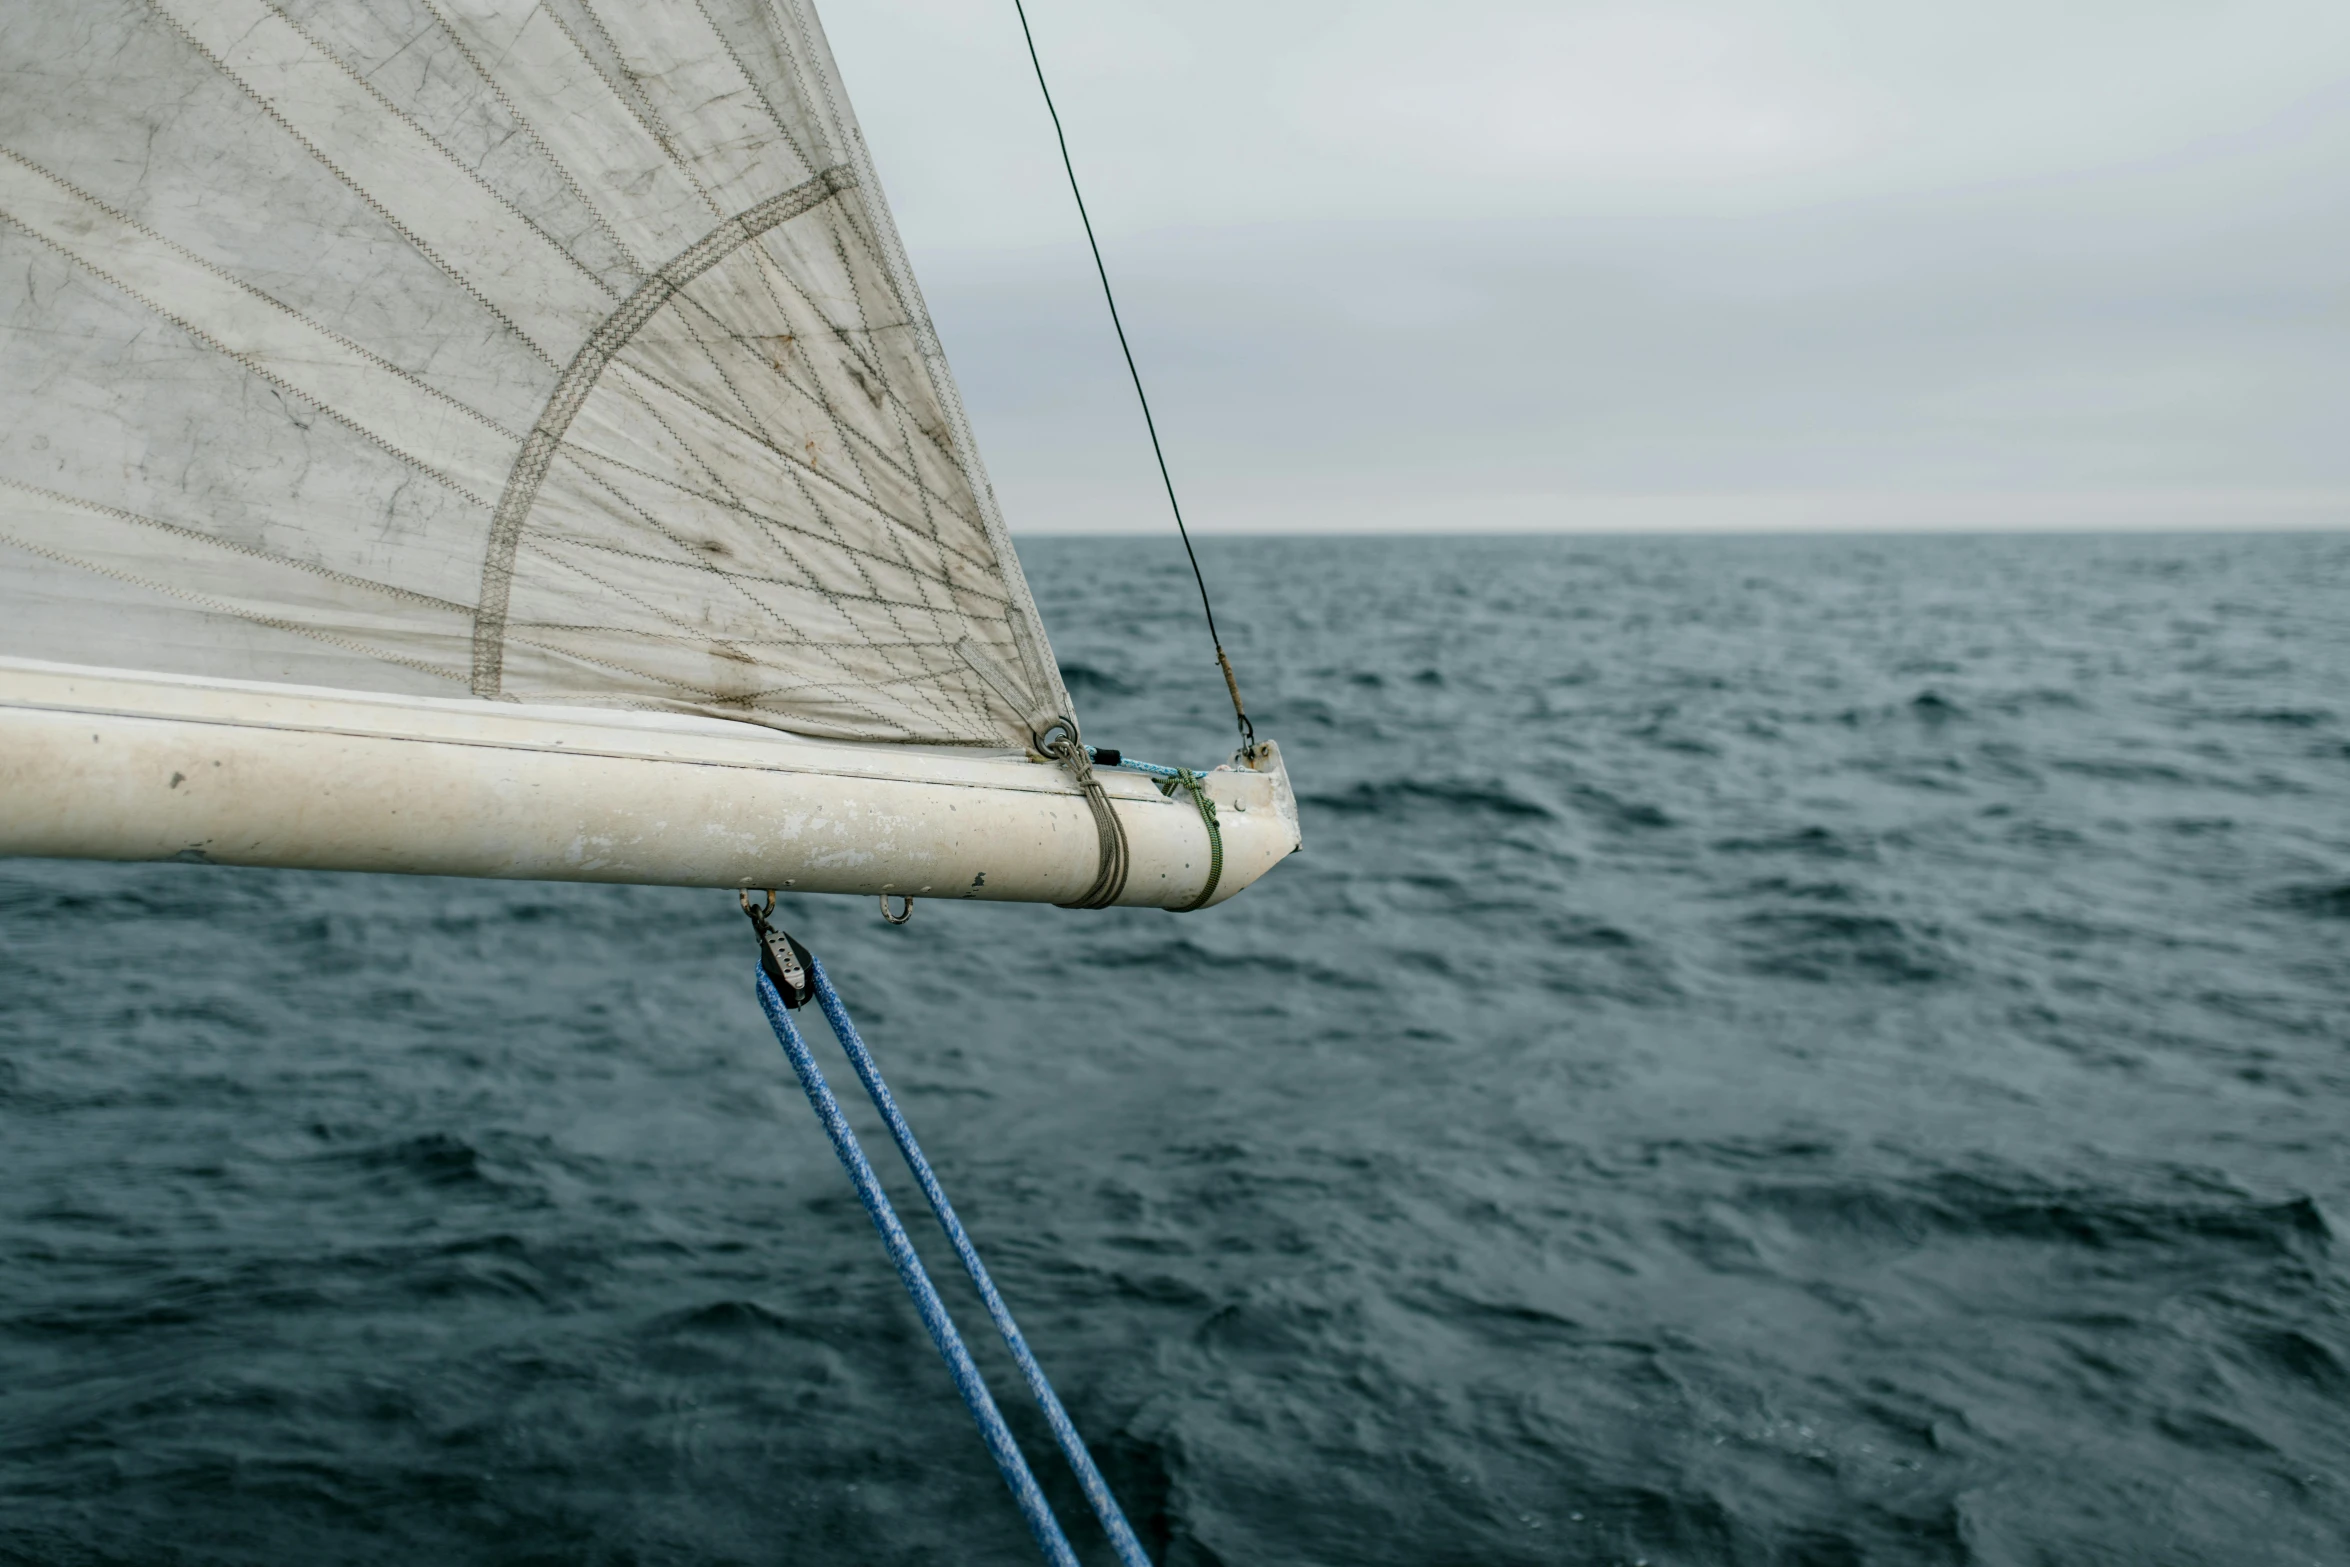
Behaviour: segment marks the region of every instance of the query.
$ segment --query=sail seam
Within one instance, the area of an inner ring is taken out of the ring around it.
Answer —
[[[976,525],[984,538],[987,530],[983,516],[965,516],[951,505],[952,497],[923,481],[918,469],[900,463],[884,446],[839,416],[820,379],[806,386],[778,366],[778,377],[821,411],[841,440],[848,461],[857,469],[869,492],[872,487],[863,462],[850,447],[860,448],[929,499],[948,502],[951,515],[968,525]],[[839,346],[855,356],[858,366],[871,377],[882,399],[905,416],[916,413],[892,384],[885,365],[871,353],[874,330],[867,324],[854,336],[836,327],[832,329]],[[773,293],[777,277],[820,321],[824,319],[822,310],[792,276],[773,267],[771,258],[763,251],[754,253],[754,263],[760,271],[762,283],[784,317],[792,314]],[[925,429],[922,433],[926,444],[969,483],[970,476],[962,470],[961,460],[950,441],[943,445],[935,434]],[[684,303],[709,318],[732,340],[756,353],[755,345],[714,317],[706,306],[688,296]],[[983,570],[1000,564],[993,560],[979,561],[937,537],[933,541]],[[882,260],[875,248],[868,246],[860,233],[860,249],[871,251],[877,264]],[[917,324],[910,320],[898,323],[911,333]],[[846,213],[842,217],[853,233],[858,232]],[[867,497],[867,504],[879,505]],[[916,429],[922,429],[917,416]]]
[[[522,438],[489,415],[373,349],[337,331],[143,221],[9,147],[0,144],[0,155],[188,263],[273,309],[325,339],[517,444]],[[258,370],[246,356],[218,342],[189,319],[162,306],[39,231],[28,219],[0,207],[0,217],[142,303],[155,313],[216,344],[224,352]],[[303,392],[311,402],[320,400]]]
[[[302,636],[376,660],[403,666],[441,679],[456,680],[455,674],[447,667],[396,654],[286,618],[251,613],[226,600],[196,593],[46,546],[0,531],[0,544],[201,607],[213,613]]]
[[[875,486],[855,450],[850,428],[835,410],[830,395],[824,392],[819,379],[815,399],[841,440],[843,451],[868,495],[878,495]],[[844,348],[864,364],[874,383],[887,391],[887,379],[877,361],[869,360],[867,356],[873,345],[869,329],[853,335],[838,327],[833,327],[834,334]],[[788,319],[790,313],[775,292],[775,277],[754,256],[754,267],[763,288],[779,313]],[[797,280],[785,274],[784,281],[820,321],[830,321]],[[869,588],[879,590],[863,562],[853,562]],[[845,547],[846,541],[837,525],[819,509],[827,527]],[[862,305],[851,282],[850,297],[863,324]],[[854,272],[843,255],[843,272],[853,279]],[[836,232],[833,236],[837,254],[839,244]],[[830,591],[819,589],[830,602]],[[875,510],[882,510],[876,500]]]
[[[602,658],[568,647],[517,634],[510,639],[516,644],[586,665],[686,691],[696,699],[695,708],[747,713],[763,712],[756,704],[766,697],[810,691],[836,696],[833,689],[811,680],[794,685],[767,685],[754,692],[734,694],[684,684],[608,658]],[[957,746],[985,745],[998,739],[991,731],[976,740],[969,732],[959,732],[943,727],[930,735],[887,717],[869,703],[840,698],[840,706],[875,722],[889,724],[900,732],[888,743]],[[805,715],[792,715],[803,728],[810,722]]]
[[[744,517],[751,511],[742,498],[731,489],[697,446],[684,438],[640,388],[630,384],[626,366],[621,366],[621,377],[614,383],[616,390],[643,411],[677,445],[720,493],[715,501],[722,509]],[[706,558],[693,555],[687,543],[643,509],[631,503],[603,476],[590,473],[591,480],[644,521],[648,528],[671,541],[699,568],[728,581],[728,585],[738,594],[756,605],[758,600],[741,582]],[[781,539],[775,543],[805,573],[807,568]],[[576,447],[567,449],[574,467],[586,472]],[[698,403],[673,392],[677,400],[698,407]],[[660,614],[658,618],[675,618]]]
[[[390,116],[404,124],[471,183],[475,185],[603,293],[617,300],[620,293],[562,244],[536,220],[466,162],[405,109],[391,99],[366,76],[287,13],[281,0],[261,0],[290,30],[307,42],[321,58],[333,63]],[[527,337],[523,338],[550,367],[555,361]]]
[[[839,195],[853,177],[838,165],[727,220],[652,274],[589,336],[559,380],[516,461],[492,520],[485,554],[476,623],[470,686],[476,696],[497,697],[502,693],[504,632],[512,585],[514,555],[524,523],[565,432],[606,369],[634,335],[691,280],[758,235]]]
[[[753,74],[732,40],[712,15],[705,0],[695,0],[695,9],[749,91],[753,94],[785,143],[803,166],[812,169],[818,167],[818,160],[801,142],[777,110],[764,85]]]
[[[723,216],[724,209],[689,159],[681,154],[679,140],[640,85],[625,54],[590,0],[573,0],[581,14],[600,37],[604,48],[629,80],[625,88],[606,71],[604,62],[587,49],[561,15],[549,7],[547,14],[552,24],[566,35],[587,65],[604,81],[607,88],[689,184],[714,216]]]
[[[662,428],[679,447],[690,455],[695,464],[724,494],[721,506],[741,516],[753,515],[748,505],[726,483],[695,444],[686,440],[639,389],[629,384],[630,367],[622,364],[619,385],[625,389],[625,394]],[[742,582],[704,558],[694,556],[685,542],[641,509],[630,504],[609,484],[598,478],[599,485],[644,520],[648,527],[675,543],[694,566],[724,580],[737,593],[756,607],[765,608]],[[818,584],[815,575],[781,539],[774,542],[789,555],[808,577],[810,587],[837,610],[841,608],[840,596]],[[682,621],[609,584],[602,584],[659,619],[682,625]],[[887,601],[880,599],[880,587],[860,565],[859,574],[871,591],[871,600],[881,607],[888,608]],[[887,718],[877,709],[865,708],[876,722],[905,733],[905,726]],[[694,400],[681,395],[679,400],[704,411],[723,421],[723,416]],[[837,698],[850,707],[865,707],[852,698],[833,691]],[[576,448],[569,448],[575,467],[581,466]],[[574,569],[601,583],[600,579],[574,565]],[[877,645],[874,651],[887,653]]]
[[[952,455],[971,487],[983,531],[1014,604],[1009,622],[1015,644],[1039,693],[1074,721],[1073,706],[1045,638],[1043,625],[971,431],[962,401],[881,191],[879,182],[820,23],[804,0],[766,0],[771,13],[787,12],[800,45],[801,68],[814,82],[861,191],[870,193],[870,202],[844,203],[844,220],[863,220],[884,276],[913,332],[917,354],[944,419]]]
[[[683,404],[698,410],[760,444],[799,473],[823,482],[829,489],[872,512],[885,525],[896,522],[872,494],[862,492],[824,470],[821,465],[783,445],[762,439],[757,433],[731,420],[721,411],[677,388],[664,385],[662,389]],[[715,499],[701,491],[655,474],[609,454],[575,443],[567,443],[567,452],[575,456],[583,454],[687,493]],[[875,454],[893,472],[906,479],[908,483],[935,495],[916,475],[905,473],[872,440],[834,420],[834,433],[849,436]],[[984,571],[991,563],[940,539],[940,550],[974,569]],[[833,527],[829,542],[844,550],[880,558],[876,553],[850,542]],[[689,295],[681,295],[679,301],[707,315],[707,309]],[[814,402],[816,397],[787,378],[783,380]],[[741,508],[746,515],[761,515],[746,504]],[[848,459],[862,473],[862,467],[853,456]]]
[[[630,751],[568,743],[535,743],[517,740],[489,740],[450,735],[405,733],[356,726],[217,716],[198,712],[158,712],[152,709],[35,700],[0,694],[0,709],[164,721],[213,727],[324,735],[411,744],[521,751],[554,755],[835,778],[895,780],[900,774],[852,769],[842,765],[795,765],[772,753],[754,760],[735,761],[709,757],[684,757],[656,750]],[[1066,788],[1034,782],[991,781],[983,783],[928,780],[934,786],[1069,798]],[[677,708],[650,704],[615,703],[609,710],[674,715]],[[918,739],[906,743],[969,751],[981,749],[966,741]],[[1121,796],[1130,804],[1145,805],[1153,802]],[[353,649],[376,657],[373,651],[352,645]],[[446,671],[426,671],[446,678]]]
[[[241,91],[279,129],[355,195],[424,258],[430,262],[544,362],[552,366],[554,358],[454,265],[395,215],[319,147],[295,128],[291,121],[200,40],[178,18],[156,5],[157,13],[179,37]]]
[[[0,486],[180,537],[354,587],[370,590],[426,607],[469,615],[471,606],[366,577],[340,571],[118,507],[0,476]]]
[[[423,0],[440,29],[477,77],[538,151],[542,159],[574,196],[640,281],[645,271],[641,258],[563,160],[557,157],[532,120],[483,63],[470,42],[445,14],[440,0]]]
[[[619,597],[635,604],[653,618],[679,627],[681,633],[693,630],[685,621],[589,570],[585,565],[540,551],[541,556],[555,565],[585,578]],[[886,716],[881,710],[827,686],[814,686],[846,707],[865,712],[876,722],[902,731],[905,727]],[[713,701],[730,701],[735,699],[707,688],[688,687]],[[651,680],[660,678],[649,673],[612,662],[606,666]],[[700,637],[701,641],[726,645],[742,639],[711,636],[706,630]],[[757,600],[738,584],[733,585],[757,606]],[[584,654],[569,654],[591,663],[602,662]],[[819,650],[822,644],[801,644]]]
[[[911,526],[887,510],[868,464],[869,459],[904,480],[913,489],[919,502],[928,489],[919,474],[893,461],[886,449],[842,416],[820,375],[805,389],[786,375],[781,378],[809,399],[830,424],[844,460],[854,473],[862,490],[825,474],[811,461],[804,469],[873,512],[884,523],[884,535],[896,548],[898,559],[889,562],[878,550],[860,549],[851,542],[801,479],[798,486],[839,546],[850,554],[857,571],[878,598],[880,591],[864,561],[868,560],[921,576],[909,557],[902,536]],[[858,382],[862,389],[878,388],[877,404],[902,404],[879,358],[860,300],[855,300],[860,328],[854,333],[834,325],[833,336],[863,369]],[[821,321],[828,319],[795,277],[772,265],[764,249],[753,254],[753,265],[768,296],[787,320],[791,314],[775,291],[778,280]],[[835,226],[831,236],[846,273],[855,276]],[[840,600],[829,590],[818,589],[837,608]]]
[[[356,419],[236,349],[182,315],[167,308],[109,272],[56,242],[14,214],[0,209],[0,218],[28,237],[185,332],[211,350],[240,365],[250,373],[323,414],[421,474],[439,482],[455,494],[479,506],[490,506],[489,500],[465,487],[452,475],[383,437]],[[497,432],[513,437],[475,411],[443,398]],[[339,344],[343,341],[321,332]]]

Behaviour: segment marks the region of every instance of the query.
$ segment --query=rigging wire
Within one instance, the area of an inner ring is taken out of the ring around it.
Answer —
[[[1253,726],[1244,709],[1233,667],[1217,632],[1208,588],[1185,524],[1139,371],[1132,353],[1070,155],[1063,126],[1051,96],[1022,0],[1014,0],[1027,48],[1055,132],[1064,167],[1096,267],[1117,336],[1138,399],[1170,507],[1197,584],[1208,629],[1245,744],[1252,749],[1255,744]]]

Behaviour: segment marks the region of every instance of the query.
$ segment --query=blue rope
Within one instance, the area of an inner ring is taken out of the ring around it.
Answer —
[[[766,973],[757,973],[759,1000],[811,1104],[825,1128],[930,1335],[943,1358],[1033,1536],[1053,1567],[1080,1567],[1076,1557],[1026,1463],[834,1097]]]
[[[1129,758],[1123,758],[1116,764],[1118,768],[1137,771],[1160,778],[1177,779],[1188,769],[1160,765]]]
[[[938,1181],[819,960],[811,962],[816,997],[834,1033],[894,1139],[1043,1412],[1055,1438],[1124,1567],[1152,1567],[1132,1529],[1036,1359]]]

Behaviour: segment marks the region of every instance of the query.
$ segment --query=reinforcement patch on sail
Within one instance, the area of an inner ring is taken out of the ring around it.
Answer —
[[[227,678],[722,714],[828,739],[1017,746],[1070,708],[820,28],[802,0],[17,0],[0,32],[0,654]]]

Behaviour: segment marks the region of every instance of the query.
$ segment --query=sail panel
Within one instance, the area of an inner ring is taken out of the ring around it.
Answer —
[[[16,0],[0,59],[0,654],[413,693],[421,676],[451,695],[711,713],[832,739],[1021,746],[1069,707],[815,17],[801,0],[266,0]],[[101,604],[111,624],[94,639],[72,617]]]

